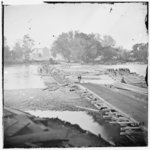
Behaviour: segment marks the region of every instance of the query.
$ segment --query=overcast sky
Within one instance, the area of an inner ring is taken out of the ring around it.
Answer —
[[[76,30],[86,33],[98,33],[102,35],[111,35],[116,41],[116,46],[122,46],[130,50],[133,44],[141,42],[145,43],[148,42],[148,36],[146,31],[145,22],[145,16],[147,12],[147,7],[141,3],[118,3],[113,5],[109,4],[92,4],[88,3],[89,4],[51,4],[29,5],[22,5],[5,6],[4,21],[4,35],[7,39],[7,43],[11,48],[18,39],[22,39],[23,35],[28,34],[35,40],[36,46],[41,47],[46,46],[50,47],[55,38],[53,35],[57,36],[63,32],[67,32],[71,30],[75,31]]]

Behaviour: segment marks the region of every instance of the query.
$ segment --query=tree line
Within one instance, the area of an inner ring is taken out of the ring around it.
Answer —
[[[148,43],[140,43],[133,45],[132,50],[128,50],[121,48],[123,47],[118,47],[115,45],[116,43],[114,39],[111,36],[107,35],[103,36],[103,38],[100,34],[96,34],[90,33],[92,34],[86,34],[81,32],[75,31],[76,32],[71,31],[69,32],[60,34],[53,43],[51,50],[52,53],[55,58],[57,54],[58,54],[62,55],[65,60],[69,62],[82,62],[86,63],[93,62],[104,62],[102,63],[108,62],[119,61],[117,62],[123,61],[121,62],[134,61],[141,61],[145,62],[147,60],[148,54]]]
[[[92,63],[94,62],[101,63],[107,63],[119,62],[138,61],[143,62],[147,62],[148,54],[148,43],[138,43],[134,45],[133,46],[131,50],[127,50],[121,47],[117,47],[115,41],[112,37],[108,35],[102,36],[99,34],[93,34],[95,33],[87,34],[76,31],[71,31],[69,32],[60,34],[54,41],[50,50],[54,58],[55,57],[59,54],[68,62]],[[34,44],[34,40],[28,35],[24,35],[22,40],[15,43],[14,47],[10,50],[9,46],[7,44],[7,40],[8,39],[4,38],[4,47],[3,51],[4,57],[4,62],[13,61],[18,61],[24,59],[25,61],[29,61],[29,57],[33,50]]]
[[[31,36],[27,35],[24,35],[22,41],[17,41],[12,49],[12,51],[10,48],[7,43],[7,39],[4,37],[4,52],[3,50],[4,58],[4,62],[12,62],[19,61],[21,62],[23,60],[27,61],[29,60],[29,56],[33,49],[34,44],[34,40],[29,37]]]

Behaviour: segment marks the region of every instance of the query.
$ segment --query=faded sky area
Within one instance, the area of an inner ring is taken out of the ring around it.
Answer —
[[[35,40],[36,47],[41,47],[45,46],[50,47],[52,43],[58,35],[63,32],[67,32],[71,30],[75,31],[76,30],[86,33],[98,33],[102,35],[111,35],[115,40],[117,46],[122,46],[130,50],[134,43],[144,43],[148,42],[148,36],[146,31],[145,22],[145,16],[147,12],[147,6],[140,3],[117,3],[113,5],[109,4],[103,4],[97,3],[93,4],[87,3],[83,3],[81,4],[51,4],[29,5],[16,5],[5,6],[4,19],[4,35],[7,39],[8,45],[12,48],[14,44],[17,40],[22,39],[23,35],[28,34]],[[55,35],[55,37],[52,36]]]

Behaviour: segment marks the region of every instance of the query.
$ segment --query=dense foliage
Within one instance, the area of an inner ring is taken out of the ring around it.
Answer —
[[[91,62],[97,62],[95,61],[104,62],[121,61],[125,62],[128,61],[146,61],[148,56],[148,44],[142,44],[144,43],[134,45],[132,50],[126,50],[120,47],[116,47],[115,44],[116,43],[114,39],[110,36],[106,35],[102,37],[98,34],[87,34],[80,32],[74,31],[76,32],[71,31],[67,33],[63,33],[57,37],[52,46],[51,50],[54,57],[58,54],[62,55],[66,61],[71,62],[69,61],[76,62],[86,62],[84,63]]]
[[[58,53],[59,55],[63,56],[64,60],[68,62],[92,63],[113,63],[135,61],[143,62],[147,62],[148,54],[148,44],[143,43],[139,43],[135,44],[131,50],[127,50],[122,48],[123,47],[118,47],[115,45],[115,41],[111,36],[107,35],[101,37],[100,34],[86,34],[81,32],[75,31],[76,32],[71,31],[67,33],[63,33],[58,36],[53,43],[51,49],[51,54],[55,57],[56,57]],[[4,57],[4,62],[11,62],[15,61],[19,62],[24,61],[29,61],[30,59],[30,55],[33,51],[34,44],[34,40],[29,37],[29,35],[24,35],[22,39],[22,40],[16,42],[11,51],[7,43],[7,41],[5,37],[4,40],[4,47],[3,51]],[[52,59],[50,55],[49,57]]]
[[[13,62],[18,61],[16,62],[20,61],[21,62],[23,60],[27,61],[29,60],[29,56],[32,51],[34,44],[33,38],[32,40],[29,36],[30,35],[24,35],[22,40],[16,42],[12,50],[11,51],[8,45],[7,46],[7,41],[5,37],[4,40],[4,62]]]

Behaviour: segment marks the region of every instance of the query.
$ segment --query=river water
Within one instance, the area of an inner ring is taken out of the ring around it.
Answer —
[[[38,73],[38,65],[11,65],[13,66],[8,66],[4,67],[4,89],[23,89],[40,88],[44,88],[45,86],[45,85],[41,77]],[[139,64],[124,64],[122,65],[99,65],[99,68],[129,68],[131,72],[135,72],[140,75],[145,76],[146,69],[147,65]],[[82,69],[82,66],[79,66],[77,67]]]
[[[14,65],[10,66],[4,67],[4,89],[10,90],[11,89],[23,89],[40,88],[44,88],[45,86],[43,81],[40,75],[39,76],[37,69],[38,71],[38,65]]]

